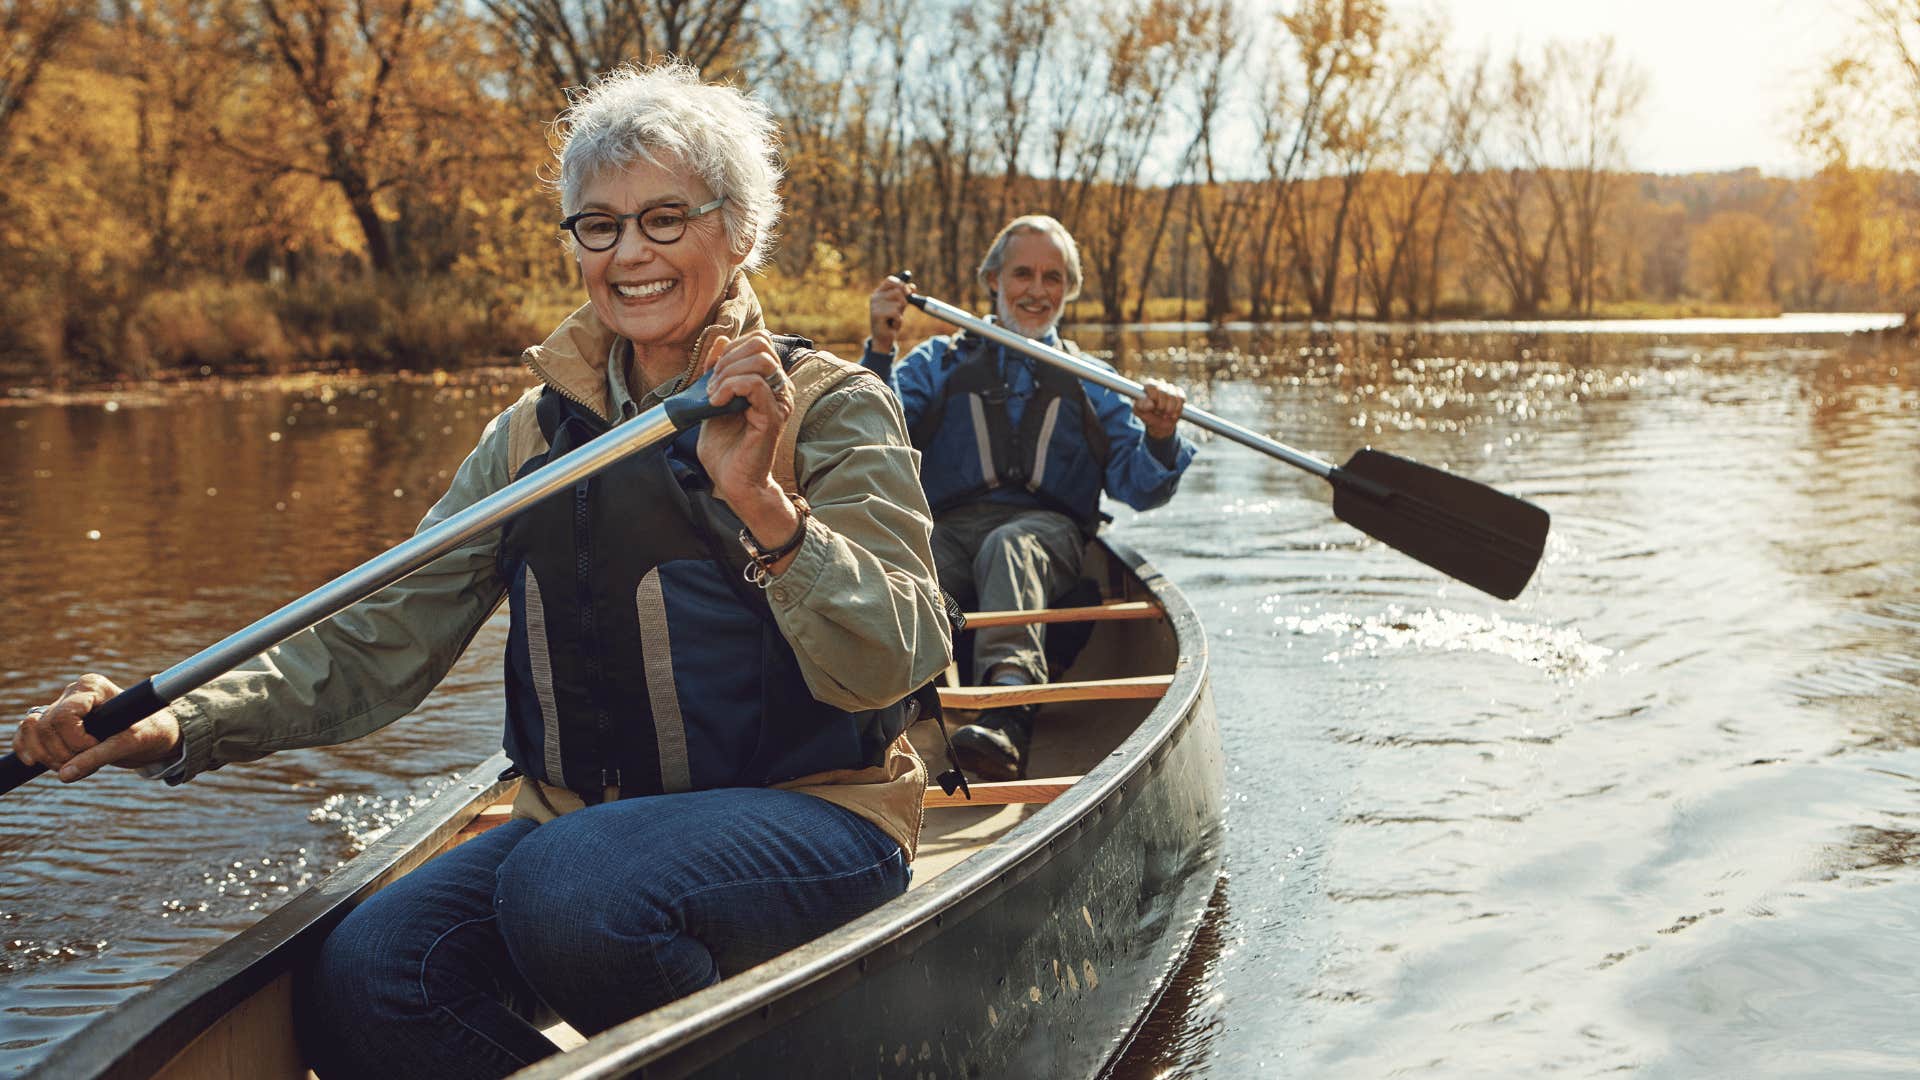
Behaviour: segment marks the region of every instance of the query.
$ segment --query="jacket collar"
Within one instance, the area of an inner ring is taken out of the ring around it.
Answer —
[[[605,327],[589,302],[572,313],[542,344],[524,350],[521,360],[544,384],[609,421],[614,421],[610,380],[612,373],[623,370],[632,344]],[[683,388],[697,371],[697,358],[704,357],[718,336],[733,338],[765,327],[764,318],[757,298],[743,273],[736,272],[721,300],[712,323],[703,329],[689,350],[687,367],[678,378],[657,388],[647,398],[655,401]]]

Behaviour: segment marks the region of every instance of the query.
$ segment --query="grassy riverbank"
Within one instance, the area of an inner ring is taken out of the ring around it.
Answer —
[[[121,296],[72,297],[30,288],[0,300],[0,380],[8,388],[80,386],[192,376],[351,370],[375,371],[448,369],[513,363],[522,349],[539,341],[583,300],[578,285],[531,287],[451,277],[415,279],[374,278],[284,286],[255,282],[189,281]],[[775,272],[755,281],[772,327],[842,349],[865,338],[869,282],[789,279]],[[1763,317],[1779,314],[1773,307],[1688,301],[1665,303],[1631,301],[1598,305],[1597,318]],[[1147,322],[1188,322],[1200,319],[1200,304],[1175,298],[1152,298],[1142,310]],[[912,311],[902,337],[910,341],[944,330],[931,319]],[[1443,304],[1441,318],[1505,318],[1506,313]],[[1098,320],[1099,305],[1084,299],[1067,311],[1068,323]],[[1305,321],[1307,311],[1288,308],[1281,321]],[[1535,318],[1581,318],[1578,313],[1550,311]],[[1235,310],[1230,320],[1245,320],[1248,313]]]

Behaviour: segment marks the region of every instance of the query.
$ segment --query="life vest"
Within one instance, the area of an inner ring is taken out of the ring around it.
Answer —
[[[697,458],[698,426],[538,503],[505,525],[498,559],[512,614],[506,653],[506,753],[522,773],[546,783],[572,789],[595,802],[610,784],[624,796],[772,784],[821,771],[877,765],[910,716],[911,699],[883,709],[849,713],[816,700],[807,688],[792,647],[780,632],[764,593],[741,576],[748,559],[737,540],[741,522],[715,495]],[[611,429],[595,412],[549,389],[532,402],[548,449],[525,460],[521,475],[577,448]],[[776,337],[784,364],[808,343]]]
[[[1019,490],[1038,504],[1064,513],[1090,532],[1099,522],[1099,500],[1111,447],[1081,380],[1049,364],[1034,363],[1035,387],[1016,424],[1007,405],[1013,394],[998,368],[1001,350],[981,337],[957,334],[942,361],[951,368],[939,399],[930,404],[909,433],[914,446],[922,452],[922,482],[932,511],[940,512],[1002,490]]]

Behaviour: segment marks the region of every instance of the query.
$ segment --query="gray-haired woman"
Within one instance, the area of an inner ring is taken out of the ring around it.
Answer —
[[[303,1045],[321,1076],[475,1077],[505,1074],[555,1050],[533,1021],[544,1006],[589,1035],[781,952],[900,894],[916,841],[926,770],[902,736],[908,696],[947,665],[950,643],[928,549],[931,522],[897,404],[877,378],[768,330],[744,273],[762,262],[779,205],[773,125],[762,105],[679,64],[614,72],[581,94],[566,114],[557,185],[589,301],[525,359],[541,383],[492,422],[425,524],[434,523],[708,374],[710,400],[750,405],[607,471],[110,740],[95,746],[77,721],[117,689],[96,675],[84,678],[16,735],[15,751],[73,781],[107,763],[138,765],[173,782],[279,749],[354,739],[407,713],[443,675],[504,595],[510,606],[504,747],[524,781],[514,820],[436,859],[364,903],[331,934],[299,987]]]

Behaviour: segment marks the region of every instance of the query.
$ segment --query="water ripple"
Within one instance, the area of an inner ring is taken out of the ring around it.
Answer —
[[[1349,644],[1324,655],[1326,662],[1334,663],[1399,650],[1466,651],[1496,654],[1535,667],[1560,680],[1588,679],[1605,671],[1612,649],[1586,641],[1577,629],[1529,623],[1499,616],[1428,608],[1410,613],[1396,604],[1380,614],[1364,616],[1335,612],[1306,616],[1277,616],[1274,623],[1299,636],[1329,635],[1346,639]]]

